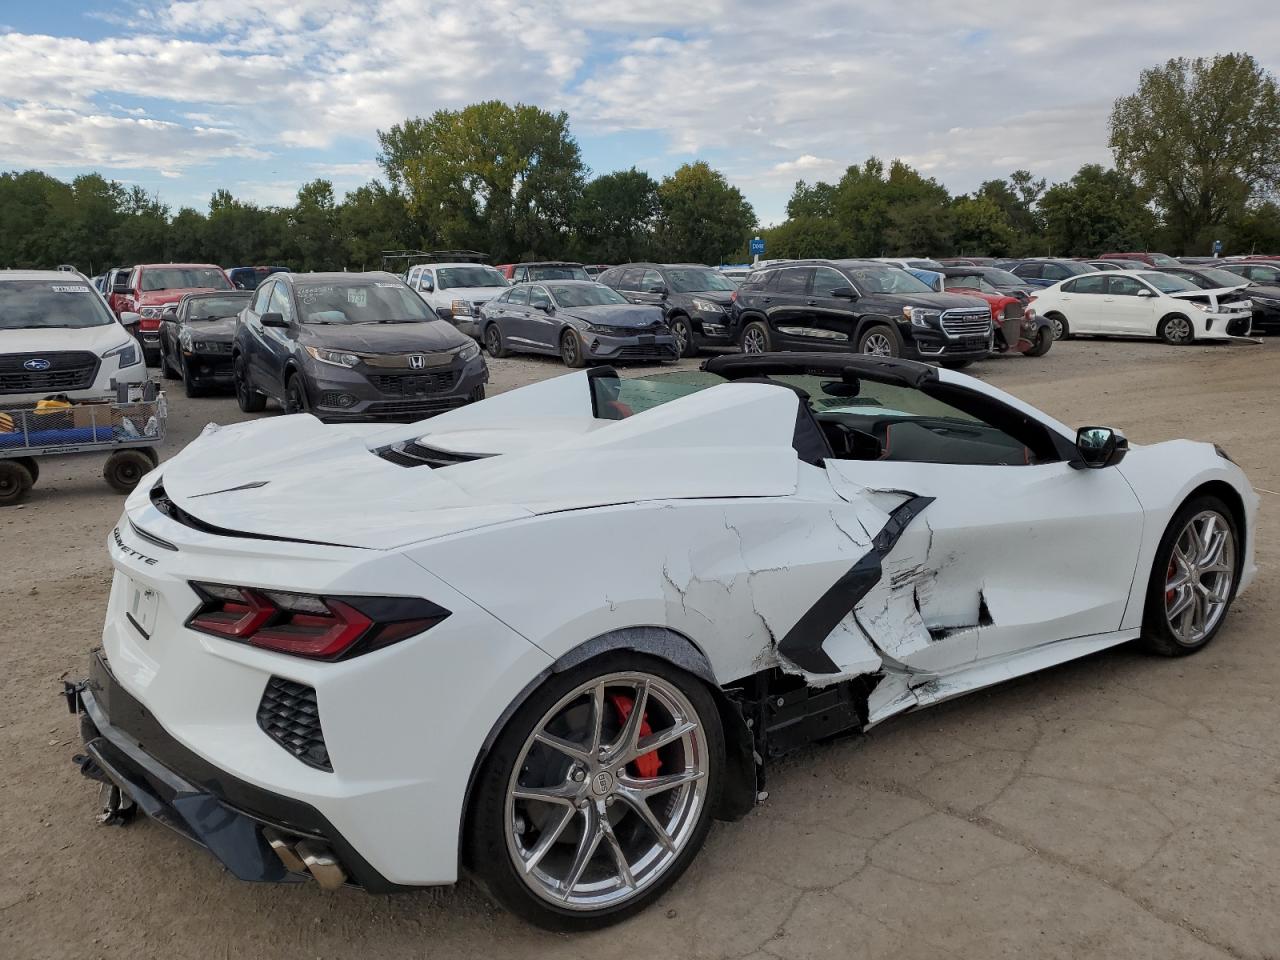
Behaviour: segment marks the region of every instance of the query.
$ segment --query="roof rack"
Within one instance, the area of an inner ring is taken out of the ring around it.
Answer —
[[[439,262],[454,262],[485,263],[490,259],[489,255],[478,251],[464,249],[428,251],[406,250],[386,250],[381,253],[383,269],[388,269],[392,266],[408,267],[418,263]]]

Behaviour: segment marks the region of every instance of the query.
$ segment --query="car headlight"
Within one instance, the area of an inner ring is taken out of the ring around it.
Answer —
[[[693,298],[691,302],[693,309],[707,313],[723,313],[724,311],[722,306],[711,301],[699,298]]]
[[[208,344],[204,341],[193,341],[193,347],[196,352],[202,352],[208,350]]]
[[[1206,312],[1211,310],[1212,308],[1210,304],[1194,302],[1195,301],[1188,301],[1191,305]]]
[[[471,316],[475,314],[471,303],[464,300],[456,299],[452,301],[451,310],[453,316]]]
[[[330,350],[306,345],[305,349],[309,356],[320,362],[349,368],[357,365],[361,359],[357,354],[346,352]]]
[[[104,359],[118,358],[118,366],[122,368],[134,365],[138,362],[138,357],[136,341],[130,340],[102,354]]]
[[[480,345],[474,341],[470,341],[458,348],[457,352],[461,360],[465,362],[472,360],[480,354]]]
[[[179,334],[179,343],[183,350],[188,351],[192,350],[192,336],[189,329],[183,328]]]
[[[936,326],[940,316],[939,311],[916,307],[907,307],[903,306],[903,317],[913,325],[923,327]]]
[[[140,309],[139,314],[144,319],[159,319],[161,315],[161,310],[159,307],[151,306],[145,306]]]
[[[586,323],[586,328],[588,332],[607,335],[617,335],[618,332],[616,328],[608,325]]]

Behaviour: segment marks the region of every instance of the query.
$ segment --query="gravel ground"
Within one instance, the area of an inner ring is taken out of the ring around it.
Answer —
[[[469,884],[394,896],[240,884],[203,853],[152,823],[106,829],[93,822],[95,789],[74,770],[76,724],[57,695],[61,678],[79,676],[98,637],[110,575],[103,542],[122,505],[101,479],[98,458],[49,459],[28,503],[0,511],[4,668],[0,675],[0,863],[0,956],[17,960],[40,957],[349,957],[575,957],[603,960],[643,953],[670,957],[1280,957],[1279,726],[1276,572],[1280,539],[1280,339],[1257,345],[1169,348],[1155,343],[1059,342],[1045,359],[994,358],[970,369],[1070,423],[1114,424],[1139,443],[1186,436],[1219,442],[1244,466],[1263,499],[1257,550],[1262,573],[1211,647],[1193,659],[1157,660],[1126,647],[891,722],[866,736],[810,749],[772,769],[769,800],[741,823],[717,825],[703,854],[676,888],[645,914],[611,931],[571,938],[542,933],[495,909]],[[171,401],[169,456],[211,422],[243,419],[231,397],[189,401],[177,390]],[[494,392],[563,372],[551,360],[512,359],[491,362]]]

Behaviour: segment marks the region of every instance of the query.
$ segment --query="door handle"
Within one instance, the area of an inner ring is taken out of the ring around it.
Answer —
[[[763,297],[761,302],[768,303],[772,302],[772,298],[770,297]]]

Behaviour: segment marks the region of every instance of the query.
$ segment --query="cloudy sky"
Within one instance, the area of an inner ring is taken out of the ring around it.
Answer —
[[[377,175],[375,131],[408,117],[493,97],[567,110],[587,163],[595,174],[635,165],[659,177],[695,156],[709,160],[743,190],[765,223],[781,219],[794,180],[830,179],[867,156],[901,157],[961,192],[1022,166],[1052,179],[1067,176],[1084,162],[1107,162],[1105,122],[1112,99],[1133,89],[1141,69],[1174,56],[1249,50],[1271,70],[1280,70],[1280,0],[1240,0],[1224,6],[1196,0],[1163,0],[1156,12],[1100,0],[986,0],[965,4],[947,0],[424,0],[5,0],[0,5],[0,169],[39,167],[64,178],[89,169],[154,190],[169,204],[205,207],[217,186],[262,203],[288,203],[304,180],[328,176],[341,193]]]

